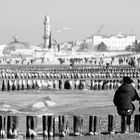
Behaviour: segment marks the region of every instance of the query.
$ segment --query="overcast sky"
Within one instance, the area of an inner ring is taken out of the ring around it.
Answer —
[[[17,35],[20,41],[27,41],[34,45],[39,44],[43,42],[42,35],[43,37],[43,24],[44,16],[46,15],[50,16],[52,33],[52,37],[58,41],[73,40],[81,40],[91,35],[96,33],[102,23],[105,27],[102,29],[101,34],[112,34],[120,32],[125,33],[135,33],[137,39],[140,39],[140,15],[139,17],[140,9],[140,0],[0,0],[0,44],[6,44],[13,40],[10,38],[14,35]],[[66,30],[57,34],[56,31],[63,27],[68,27],[72,29]]]

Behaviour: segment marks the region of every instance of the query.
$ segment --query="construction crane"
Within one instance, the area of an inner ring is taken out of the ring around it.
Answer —
[[[99,29],[97,30],[96,35],[100,35],[101,32],[104,26],[105,25],[100,25]]]

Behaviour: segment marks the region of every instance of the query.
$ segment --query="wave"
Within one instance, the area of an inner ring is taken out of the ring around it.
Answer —
[[[50,112],[49,108],[53,107],[57,104],[51,100],[50,97],[46,96],[48,97],[44,97],[37,100],[33,103],[29,105],[22,107],[22,108],[18,106],[4,102],[0,102],[0,114],[12,114],[27,115],[44,115],[42,114],[46,115],[47,113],[47,115],[54,114]]]

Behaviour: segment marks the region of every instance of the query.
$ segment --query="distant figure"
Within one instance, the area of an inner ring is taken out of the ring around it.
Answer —
[[[5,137],[5,133],[6,123],[6,116],[2,116],[1,114],[0,119],[0,139]]]
[[[110,64],[108,63],[106,63],[106,69],[108,69]]]
[[[131,58],[128,64],[132,67],[136,67],[135,64],[135,59],[133,58]]]
[[[135,85],[132,79],[129,78],[131,77],[123,77],[123,82],[117,90],[116,90],[113,101],[115,105],[117,108],[118,113],[121,117],[121,129],[122,133],[129,133],[130,129],[131,120],[131,116],[133,113],[135,109],[135,107],[133,103],[131,102],[135,100],[140,100],[140,97],[139,97],[137,92],[135,88]]]
[[[26,137],[33,137],[37,136],[36,130],[38,122],[38,117],[36,116],[27,116],[26,119]]]

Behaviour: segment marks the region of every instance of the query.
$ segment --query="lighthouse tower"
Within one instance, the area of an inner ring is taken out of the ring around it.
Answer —
[[[50,24],[50,20],[49,16],[45,16],[44,21],[44,37],[43,35],[44,42],[43,49],[50,49],[51,47],[51,33]]]

